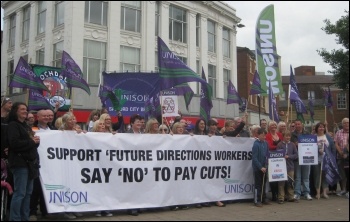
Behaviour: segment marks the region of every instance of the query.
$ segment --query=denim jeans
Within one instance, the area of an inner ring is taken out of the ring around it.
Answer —
[[[24,167],[19,167],[17,168],[12,168],[11,171],[13,173],[14,185],[14,191],[11,202],[10,213],[10,221],[29,221],[30,205],[30,198],[32,193],[33,187],[33,180],[29,180],[28,175],[28,168]]]
[[[299,165],[299,163],[300,162],[296,161],[294,163],[294,174],[295,178],[294,187],[294,194],[301,196],[301,184],[303,187],[303,192],[305,196],[309,194],[310,194],[309,180],[310,172],[310,165]]]

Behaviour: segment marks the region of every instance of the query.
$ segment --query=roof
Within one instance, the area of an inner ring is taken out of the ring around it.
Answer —
[[[295,81],[299,84],[332,84],[334,83],[333,79],[333,75],[315,75],[313,76],[293,76],[295,77]],[[289,84],[290,82],[290,76],[282,76],[282,84]]]

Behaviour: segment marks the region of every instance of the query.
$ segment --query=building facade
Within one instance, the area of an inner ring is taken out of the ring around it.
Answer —
[[[217,118],[231,118],[239,115],[237,104],[226,106],[226,90],[229,79],[237,86],[237,73],[236,28],[241,19],[237,17],[235,9],[220,1],[123,1],[119,2],[107,1],[2,1],[1,5],[4,10],[3,44],[1,50],[1,95],[7,94],[17,100],[24,100],[24,93],[22,89],[8,88],[9,80],[21,56],[31,64],[39,64],[50,66],[60,67],[62,51],[67,51],[83,70],[84,76],[92,91],[90,96],[80,89],[74,89],[73,98],[73,109],[85,117],[80,120],[77,114],[78,121],[86,121],[86,115],[93,109],[101,108],[101,104],[97,94],[101,71],[133,72],[140,71],[148,72],[157,71],[157,36],[161,37],[173,52],[190,67],[200,75],[203,66],[208,82],[212,85],[214,93],[213,108],[210,115]],[[180,108],[183,114],[189,116],[199,116],[199,88],[197,83],[189,83],[196,95],[191,102],[188,112],[179,96]]]
[[[338,126],[341,126],[341,120],[346,117],[349,117],[349,90],[344,91],[336,87],[333,81],[333,76],[315,72],[315,66],[302,66],[294,68],[295,78],[301,99],[308,110],[308,114],[303,114],[305,121],[305,127],[310,131],[314,125],[315,125],[319,122],[323,122],[326,120],[328,123],[328,130],[332,132],[337,129]],[[279,111],[283,111],[287,115],[288,103],[288,89],[290,80],[290,76],[282,76],[282,83],[285,94],[279,98]],[[328,89],[329,86],[332,96],[333,106],[332,110],[333,114],[327,109],[325,107],[324,91]],[[308,102],[310,99],[314,101],[314,123],[312,123],[309,108]],[[293,106],[292,112],[289,116],[289,121],[296,119],[296,113]],[[282,116],[282,119],[286,120],[287,116]]]

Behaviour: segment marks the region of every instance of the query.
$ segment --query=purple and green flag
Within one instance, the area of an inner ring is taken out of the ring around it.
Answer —
[[[33,71],[31,66],[21,57],[20,58],[17,65],[13,75],[10,80],[9,87],[25,88],[32,89],[49,91],[49,89],[44,85],[43,80],[40,79]]]
[[[106,86],[100,85],[99,90],[99,96],[101,100],[103,107],[106,107],[107,105],[107,101],[108,99],[111,101],[113,109],[116,111],[120,111],[126,101],[126,100],[121,101],[122,90],[118,89],[116,89],[114,93],[110,87]]]
[[[62,71],[62,77],[66,77],[66,81],[67,87],[71,88],[75,87],[76,88],[80,88],[82,89],[90,95],[91,94],[89,86],[83,77],[83,74],[80,68],[72,58],[67,52],[63,51],[62,56],[62,65],[61,63]]]
[[[186,108],[188,112],[189,109],[189,105],[194,95],[194,93],[192,89],[191,89],[187,83],[183,83],[183,84],[178,85],[174,87],[175,91],[176,91],[176,95],[183,95],[184,97]]]
[[[297,115],[297,119],[301,120],[304,124],[305,122],[305,120],[303,116],[303,113],[307,114],[308,113],[306,108],[304,104],[299,96],[299,92],[297,86],[294,76],[292,66],[290,66],[290,93],[289,97],[291,104],[294,104]]]
[[[160,93],[157,93],[156,95],[152,97],[147,99],[145,103],[145,119],[156,118],[160,117],[162,114],[162,110],[160,102]]]
[[[239,105],[239,109],[241,112],[245,112],[247,107],[247,99],[246,99],[243,97],[241,97],[241,103]]]
[[[47,98],[42,95],[42,93],[37,90],[33,89],[30,89],[29,91],[28,104],[28,110],[33,110],[37,111],[43,109],[52,109],[52,107]]]
[[[269,81],[269,88],[268,92],[269,98],[269,118],[274,121],[278,123],[279,121],[279,117],[277,112],[276,101],[271,85],[271,81]]]
[[[254,75],[253,80],[251,85],[250,94],[251,95],[262,94],[266,94],[266,90],[265,92],[261,87],[261,82],[259,74],[257,70],[256,69]]]
[[[158,60],[159,68],[160,86],[160,90],[169,89],[177,85],[188,82],[196,82],[207,83],[203,79],[198,76],[195,72],[179,59],[168,47],[160,37],[158,37]]]
[[[236,104],[241,104],[242,102],[240,97],[235,87],[232,83],[230,79],[229,82],[227,90],[227,104],[238,103]]]
[[[207,83],[203,67],[202,68],[202,78],[205,82],[203,83],[201,83],[201,87],[200,104],[200,118],[206,121],[206,124],[210,118],[210,112],[213,106],[212,101],[212,89],[211,85]]]

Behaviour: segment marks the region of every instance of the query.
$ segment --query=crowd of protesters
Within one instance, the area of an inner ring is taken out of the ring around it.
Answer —
[[[146,121],[140,114],[131,115],[129,128],[124,123],[124,119],[121,112],[117,113],[118,123],[112,123],[112,118],[108,113],[107,109],[93,110],[86,123],[87,130],[82,129],[77,123],[76,118],[72,112],[68,112],[60,117],[56,117],[59,103],[54,110],[49,109],[30,112],[26,104],[20,102],[12,103],[11,99],[3,97],[1,101],[1,156],[8,162],[9,172],[8,182],[15,188],[9,203],[10,220],[36,220],[39,205],[42,216],[46,216],[48,213],[45,205],[42,187],[39,178],[39,168],[47,166],[41,166],[37,149],[40,143],[40,137],[35,135],[37,131],[48,130],[72,130],[78,133],[96,132],[103,133],[158,134],[170,134],[174,136],[179,134],[211,136],[236,137],[247,137],[255,140],[252,149],[252,164],[255,188],[254,199],[255,206],[260,207],[276,202],[282,205],[285,201],[292,202],[298,202],[302,197],[306,200],[310,200],[323,198],[329,199],[329,194],[333,194],[334,187],[328,185],[325,179],[325,174],[321,168],[325,149],[329,149],[337,158],[338,169],[341,175],[340,190],[336,195],[349,197],[348,175],[349,171],[349,118],[342,119],[342,127],[334,135],[327,132],[327,123],[316,123],[313,134],[317,135],[318,153],[318,164],[311,167],[307,165],[299,165],[298,158],[298,136],[311,134],[304,129],[303,123],[299,120],[292,121],[289,126],[284,122],[267,121],[261,118],[260,123],[248,127],[247,120],[247,115],[226,120],[223,128],[219,129],[217,120],[213,118],[209,120],[198,119],[193,127],[183,117],[177,117],[171,125],[159,119],[151,118]],[[273,182],[268,183],[267,172],[268,166],[266,157],[267,153],[283,150],[285,155],[288,177],[295,182],[293,188],[287,181]],[[214,206],[225,207],[225,201],[217,201],[213,203],[200,203],[193,205],[197,208]],[[76,213],[64,213],[65,219],[73,219],[83,215],[77,211]],[[191,205],[171,206],[170,210],[189,209]],[[141,211],[141,209],[129,209],[128,213],[136,217]],[[268,184],[272,195],[271,202],[266,198],[266,186]],[[110,211],[98,211],[95,215],[99,217],[103,215],[112,216]]]

